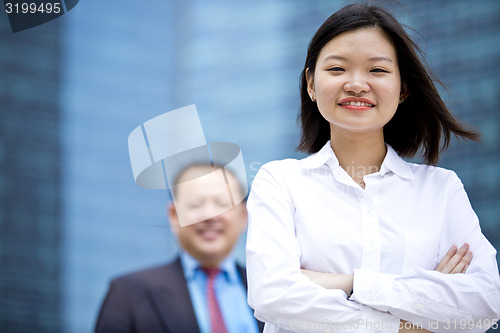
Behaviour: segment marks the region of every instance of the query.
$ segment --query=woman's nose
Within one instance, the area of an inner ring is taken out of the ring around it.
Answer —
[[[367,81],[361,76],[353,76],[345,83],[344,88],[345,92],[350,92],[355,94],[359,94],[364,92],[368,92],[370,89],[370,87]]]

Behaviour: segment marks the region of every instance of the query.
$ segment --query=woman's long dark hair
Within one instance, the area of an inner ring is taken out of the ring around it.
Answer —
[[[311,101],[307,88],[306,72],[309,68],[309,75],[313,76],[316,68],[317,59],[324,46],[332,39],[342,33],[359,29],[372,27],[380,29],[385,32],[392,42],[395,49],[399,66],[402,84],[409,94],[405,101],[399,105],[395,115],[384,127],[384,141],[392,146],[400,156],[413,157],[421,149],[425,164],[435,165],[438,161],[440,150],[448,147],[452,133],[461,138],[478,141],[480,137],[478,133],[465,127],[455,119],[441,98],[429,74],[420,58],[422,52],[416,43],[411,39],[398,21],[386,10],[377,6],[366,4],[353,4],[345,7],[328,18],[317,31],[309,45],[306,60],[300,79],[301,109],[298,117],[301,124],[302,132],[300,143],[297,149],[309,153],[314,153],[320,150],[330,138],[330,125],[321,115],[315,102]],[[443,145],[439,147],[442,139]]]

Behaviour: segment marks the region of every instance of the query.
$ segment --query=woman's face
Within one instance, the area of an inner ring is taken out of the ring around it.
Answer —
[[[401,93],[401,79],[395,50],[391,42],[381,30],[376,28],[364,28],[343,33],[329,41],[320,52],[316,65],[314,76],[307,76],[309,94],[316,100],[318,108],[323,117],[331,124],[332,133],[336,130],[364,133],[372,131],[382,131],[384,125],[392,118],[396,111]]]

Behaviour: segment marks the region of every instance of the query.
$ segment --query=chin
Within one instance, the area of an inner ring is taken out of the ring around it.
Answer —
[[[342,124],[340,123],[334,124],[334,129],[332,130],[335,130],[335,128],[339,129],[343,131],[355,133],[366,133],[379,131],[383,130],[383,124],[360,124],[360,122],[356,122],[358,123],[346,123]]]
[[[217,244],[208,244],[199,248],[200,252],[199,250],[200,253],[204,253],[206,257],[216,257],[220,256],[223,251],[223,247],[221,245]]]

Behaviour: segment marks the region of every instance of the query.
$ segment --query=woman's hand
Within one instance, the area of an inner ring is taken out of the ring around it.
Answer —
[[[465,273],[473,257],[472,252],[469,251],[469,247],[468,243],[464,243],[458,251],[456,245],[452,245],[452,246],[447,253],[439,263],[434,270],[445,274]],[[411,325],[408,321],[400,320],[400,328],[398,332],[401,333],[430,332],[430,331]]]
[[[431,332],[427,330],[414,325],[404,320],[400,320],[400,328],[398,332],[399,333],[407,333],[426,332],[431,333]]]
[[[469,247],[468,243],[464,243],[457,252],[457,245],[453,245],[434,270],[446,274],[465,273],[469,265],[472,260],[473,256],[472,252],[469,251]]]
[[[453,245],[434,270],[445,274],[465,273],[474,255],[469,250],[469,245],[465,243],[457,250],[457,245]],[[302,274],[306,276],[313,282],[327,289],[342,289],[349,297],[353,288],[353,274],[338,274],[317,272],[311,270],[301,269]],[[413,325],[408,322],[401,320],[399,333],[426,332],[431,332]]]
[[[472,251],[470,253],[468,243],[464,243],[458,251],[456,245],[453,245],[434,270],[445,274],[465,273],[473,257]],[[305,269],[301,269],[302,274],[306,276],[313,282],[327,289],[341,289],[345,291],[349,296],[353,286],[353,274],[342,274],[324,273]]]

